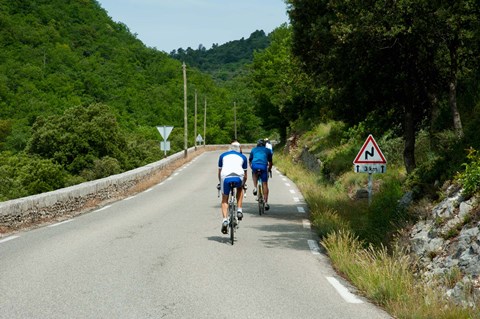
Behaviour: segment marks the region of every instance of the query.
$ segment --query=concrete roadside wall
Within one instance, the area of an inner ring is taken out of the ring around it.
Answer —
[[[134,192],[136,186],[140,183],[148,180],[163,170],[184,159],[185,152],[181,151],[166,158],[139,168],[119,174],[57,190],[36,195],[0,202],[0,238],[3,233],[31,225],[54,219],[59,219],[79,214],[125,196],[130,193]],[[198,146],[196,151],[194,147],[188,149],[188,160],[206,151],[225,150],[229,145],[207,145],[206,147]]]

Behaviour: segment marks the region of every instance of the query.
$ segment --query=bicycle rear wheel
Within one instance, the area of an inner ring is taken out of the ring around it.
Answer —
[[[264,214],[265,210],[265,204],[263,194],[263,186],[259,185],[258,190],[258,199],[259,215],[260,215]]]

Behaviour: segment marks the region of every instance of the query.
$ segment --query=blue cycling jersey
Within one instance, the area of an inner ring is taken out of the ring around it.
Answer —
[[[268,165],[268,162],[272,162],[272,152],[268,148],[259,146],[261,147],[256,147],[252,149],[250,153],[249,160],[252,164],[263,165]]]

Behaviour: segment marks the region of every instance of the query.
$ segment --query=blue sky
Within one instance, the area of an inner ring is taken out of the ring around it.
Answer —
[[[264,30],[268,34],[283,23],[289,22],[285,4],[283,0],[97,0],[114,21],[124,23],[132,33],[146,45],[168,53],[179,48],[185,49],[189,47],[196,49],[201,44],[209,50],[214,42],[220,45],[230,41],[248,38],[253,31]]]

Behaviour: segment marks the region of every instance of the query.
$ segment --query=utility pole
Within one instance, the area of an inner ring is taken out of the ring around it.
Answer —
[[[182,66],[183,70],[184,90],[184,157],[187,158],[188,148],[188,144],[187,140],[188,136],[187,113],[187,85],[186,70],[186,66],[184,61]]]
[[[197,149],[197,140],[196,142],[197,136],[197,90],[195,90],[195,107],[194,124],[194,132],[195,148],[195,152]]]
[[[237,139],[237,126],[236,111],[236,102],[234,102],[234,135],[236,141]]]
[[[205,96],[205,100],[204,115],[204,138],[203,136],[204,148],[206,144],[206,124],[207,108],[207,100]]]

